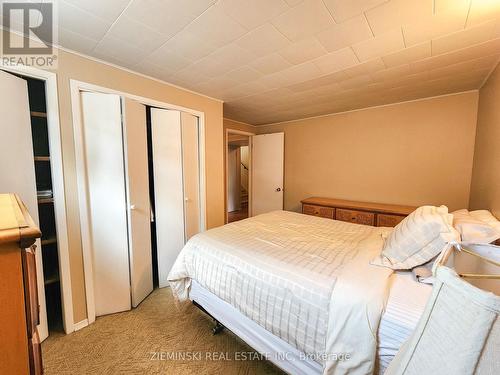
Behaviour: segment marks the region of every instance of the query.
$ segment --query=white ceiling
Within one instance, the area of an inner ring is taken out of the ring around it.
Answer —
[[[500,0],[155,0],[58,0],[59,24],[59,45],[175,84],[225,101],[225,117],[254,124],[264,124],[479,88],[496,64],[500,55]]]

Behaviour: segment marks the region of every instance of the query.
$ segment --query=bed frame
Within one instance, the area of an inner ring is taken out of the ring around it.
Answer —
[[[265,358],[287,373],[299,375],[317,375],[322,373],[322,365],[309,358],[303,353],[280,338],[274,335],[244,315],[232,306],[198,284],[193,280],[191,286],[189,297],[195,306],[208,315],[214,320],[215,324],[212,330],[214,335],[220,333],[226,328],[237,336],[258,352]]]

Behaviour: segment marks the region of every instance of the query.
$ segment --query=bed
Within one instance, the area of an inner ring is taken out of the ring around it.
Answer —
[[[387,268],[370,265],[370,260],[380,253],[384,238],[392,229],[354,224],[283,211],[276,211],[214,229],[194,236],[181,252],[169,275],[170,284],[175,295],[182,300],[192,299],[228,328],[282,369],[292,374],[360,374],[381,373],[417,322],[430,288],[414,282],[410,275],[396,274]],[[418,290],[422,298],[409,298],[408,284]]]

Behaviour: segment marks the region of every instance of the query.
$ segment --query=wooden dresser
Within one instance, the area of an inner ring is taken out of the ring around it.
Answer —
[[[321,217],[354,223],[375,226],[394,227],[413,211],[418,207],[387,204],[363,202],[317,197],[311,197],[301,201],[302,205],[302,213]]]
[[[15,194],[0,194],[0,358],[0,374],[42,374],[43,370],[40,343],[36,327],[39,321],[39,309],[37,287],[35,252],[35,240],[41,236],[41,232],[36,226],[20,199]]]

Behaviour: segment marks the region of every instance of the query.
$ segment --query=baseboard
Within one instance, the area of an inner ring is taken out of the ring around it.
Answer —
[[[74,331],[77,331],[88,326],[89,325],[88,320],[89,319],[85,319],[79,322],[74,324]]]

